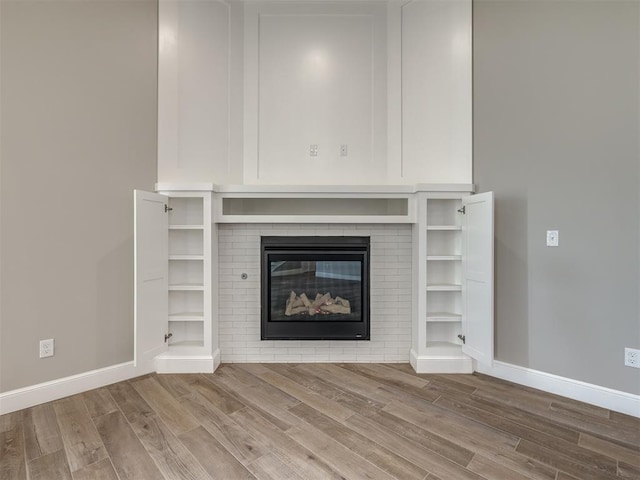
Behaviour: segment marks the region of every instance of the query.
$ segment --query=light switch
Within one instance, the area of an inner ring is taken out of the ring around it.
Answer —
[[[552,247],[557,247],[559,244],[559,231],[557,230],[547,230],[546,245]]]

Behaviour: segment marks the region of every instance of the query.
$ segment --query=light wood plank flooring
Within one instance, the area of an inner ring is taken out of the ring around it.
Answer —
[[[44,479],[49,480],[275,479],[280,480],[370,479],[431,480],[532,479],[551,480],[640,479],[640,420],[482,375],[416,375],[407,364],[227,364],[211,375],[148,375],[0,417],[0,480]]]

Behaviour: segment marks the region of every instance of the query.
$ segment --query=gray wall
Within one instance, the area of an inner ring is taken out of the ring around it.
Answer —
[[[639,279],[640,182],[639,125],[640,3],[616,1],[497,1],[477,0],[474,5],[474,180],[480,191],[496,191],[496,353],[499,360],[632,393],[640,394],[640,370],[623,366],[623,347],[640,348]],[[559,229],[560,247],[545,247],[545,230]]]
[[[0,392],[131,360],[133,356],[132,188],[152,189],[156,176],[157,2],[152,0],[120,1],[2,1],[0,9],[0,119],[1,123],[0,234],[1,285],[0,298]],[[56,342],[56,356],[48,359],[38,359],[38,340],[54,337]]]

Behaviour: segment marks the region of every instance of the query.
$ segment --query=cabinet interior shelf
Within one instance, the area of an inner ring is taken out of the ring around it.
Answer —
[[[462,257],[460,256],[462,255],[428,255],[427,258],[428,261],[460,261]]]
[[[179,313],[169,314],[169,322],[200,322],[204,321],[204,316],[203,312],[181,312]]]
[[[169,260],[180,261],[200,261],[204,260],[204,255],[181,254],[175,255],[177,254],[171,254],[173,255],[169,255]]]
[[[204,230],[204,226],[202,225],[169,225],[169,229],[172,230]]]
[[[462,318],[460,314],[449,312],[427,312],[427,322],[460,322]]]
[[[428,284],[427,287],[427,291],[461,291],[462,287],[458,284]]]
[[[172,291],[204,291],[204,285],[200,284],[175,284],[173,285],[169,285],[169,290]]]
[[[461,230],[461,226],[449,225],[428,225],[427,228],[428,231],[459,231]]]
[[[426,348],[427,356],[448,357],[463,357],[464,355],[462,352],[462,346],[451,342],[439,341],[433,342],[427,342]]]

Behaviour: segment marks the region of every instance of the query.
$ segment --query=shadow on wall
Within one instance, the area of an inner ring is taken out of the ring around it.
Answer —
[[[528,203],[525,197],[496,192],[495,215],[495,245],[494,257],[495,261],[494,298],[494,314],[495,322],[494,331],[495,359],[525,366],[529,365],[529,328],[531,328],[529,320],[528,255]]]
[[[105,366],[131,361],[134,357],[134,325],[133,321],[134,313],[133,254],[133,237],[129,237],[126,242],[122,243],[99,261],[97,268],[96,314],[94,318],[97,323],[95,330],[94,364]],[[123,338],[122,332],[127,332]]]

